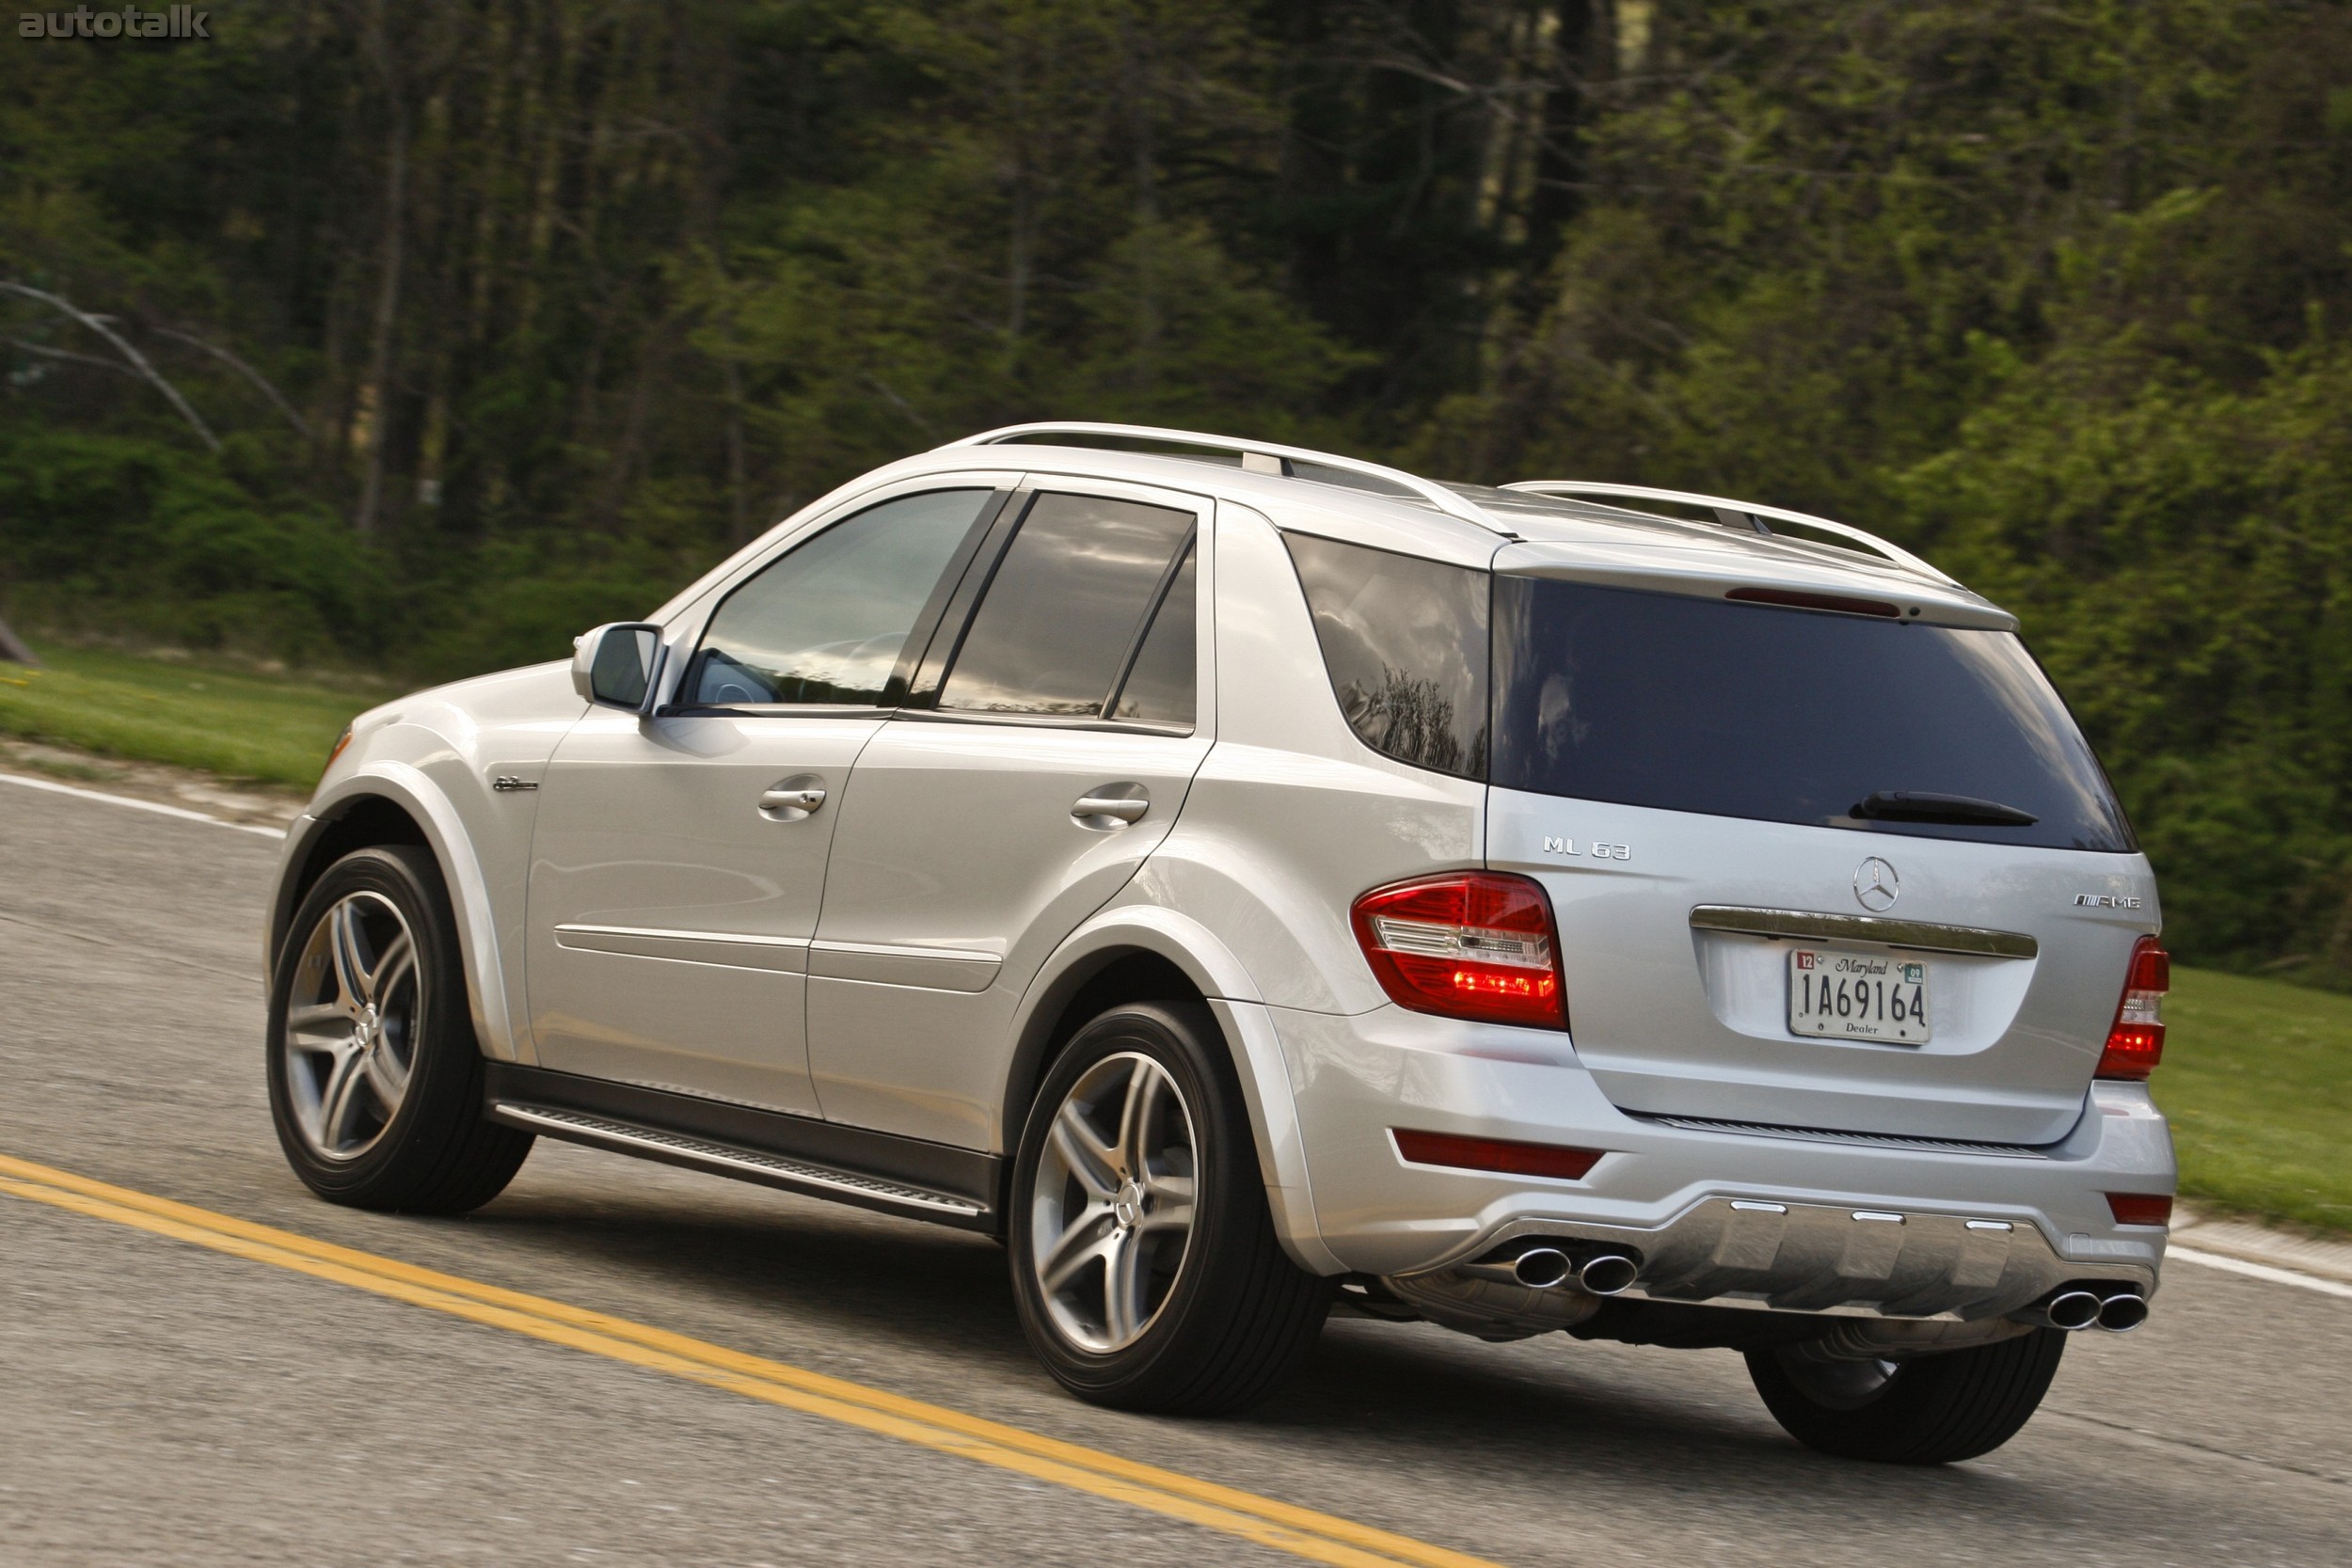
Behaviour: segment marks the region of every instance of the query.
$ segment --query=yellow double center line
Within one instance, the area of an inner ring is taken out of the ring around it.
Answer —
[[[1497,1568],[1483,1559],[949,1409],[542,1297],[509,1291],[0,1155],[0,1192],[285,1269],[702,1384],[1133,1506],[1341,1568]]]

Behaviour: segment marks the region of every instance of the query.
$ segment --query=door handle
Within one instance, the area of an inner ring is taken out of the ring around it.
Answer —
[[[771,787],[758,798],[757,808],[762,815],[774,821],[787,822],[805,818],[821,807],[827,797],[827,790],[813,778],[797,777],[785,780]]]
[[[1149,799],[1088,795],[1080,798],[1072,807],[1071,816],[1084,826],[1100,828],[1121,827],[1132,824],[1142,817],[1149,809]]]

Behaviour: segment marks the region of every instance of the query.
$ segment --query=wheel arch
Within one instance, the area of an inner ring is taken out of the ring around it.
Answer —
[[[507,1024],[504,983],[485,879],[455,807],[425,773],[405,763],[375,761],[340,781],[314,800],[287,845],[272,906],[263,966],[272,978],[296,908],[329,865],[356,849],[399,844],[421,847],[433,855],[448,890],[476,1034],[487,1053],[510,1060],[516,1055]]]
[[[1293,1259],[1314,1274],[1335,1274],[1344,1269],[1320,1240],[1288,1069],[1269,1017],[1242,964],[1215,934],[1189,917],[1154,906],[1129,906],[1104,911],[1071,935],[1041,969],[1023,999],[1013,1028],[1014,1040],[1000,1113],[997,1145],[1008,1153],[1007,1173],[1038,1086],[1057,1053],[1086,1022],[1113,1006],[1142,1001],[1191,1001],[1204,1004],[1215,1018],[1244,1093],[1259,1163],[1279,1236]]]

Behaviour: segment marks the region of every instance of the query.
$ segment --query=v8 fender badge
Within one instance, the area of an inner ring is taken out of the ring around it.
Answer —
[[[2108,895],[2076,894],[2072,901],[2076,908],[2106,908],[2121,910],[2139,910],[2142,906],[2142,899],[2137,896]]]
[[[1630,861],[1631,852],[1629,845],[1590,841],[1581,848],[1574,838],[1545,835],[1542,840],[1543,853],[1565,857],[1584,857],[1622,862]]]

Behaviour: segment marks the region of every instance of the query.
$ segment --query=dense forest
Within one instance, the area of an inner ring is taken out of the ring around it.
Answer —
[[[2352,959],[2352,6],[2322,0],[226,0],[203,40],[0,39],[0,600],[20,624],[436,675],[553,656],[580,626],[642,610],[736,543],[863,467],[988,425],[1043,416],[1132,419],[1314,442],[1488,483],[1538,473],[1686,485],[1829,513],[1889,532],[2012,607],[2106,757],[2166,883],[2176,952],[2342,984]]]

